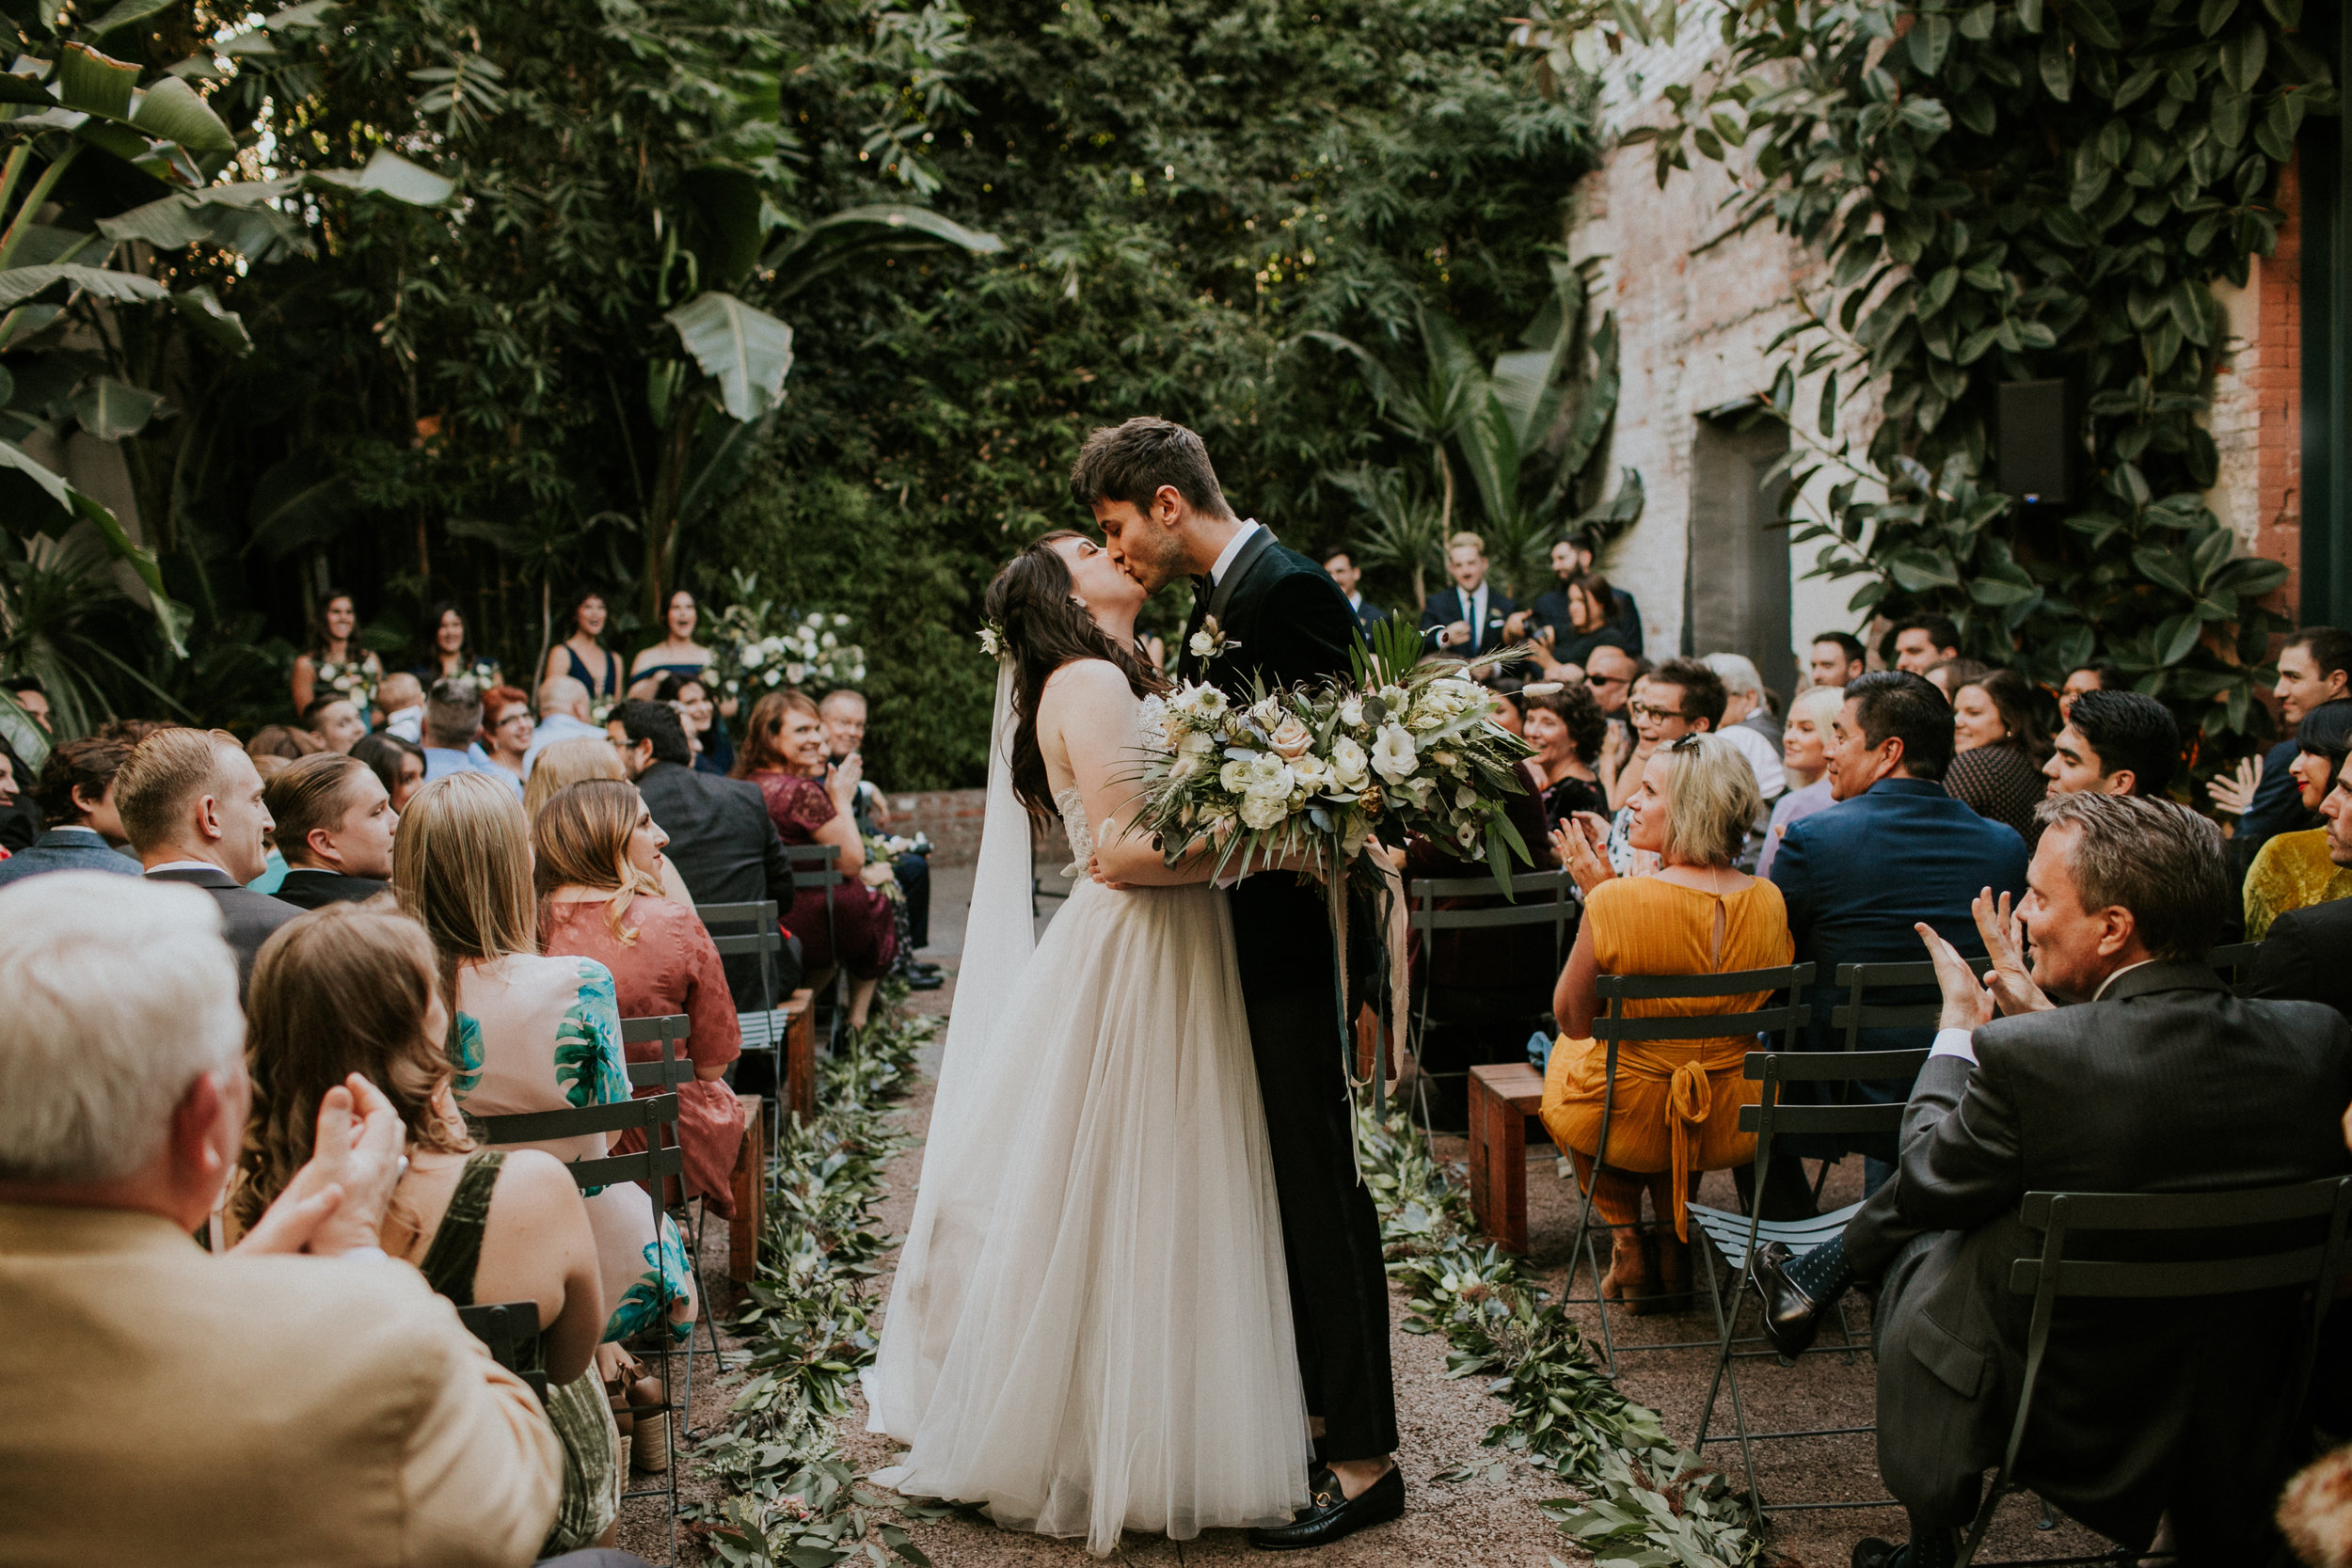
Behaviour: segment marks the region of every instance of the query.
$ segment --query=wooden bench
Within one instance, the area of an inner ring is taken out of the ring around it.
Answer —
[[[781,1103],[776,1114],[794,1113],[806,1122],[816,1115],[816,1097],[813,990],[804,989],[794,991],[787,1002],[772,1013],[756,1010],[738,1014],[743,1051],[772,1051],[776,1030],[783,1030],[783,1048],[778,1091]]]
[[[730,1222],[729,1278],[739,1284],[750,1284],[756,1275],[759,1240],[763,1227],[766,1184],[761,1168],[766,1147],[763,1119],[767,1108],[759,1095],[739,1096],[746,1114],[744,1132],[731,1177],[734,1215]]]
[[[1527,1251],[1526,1143],[1527,1120],[1540,1109],[1544,1085],[1543,1074],[1529,1062],[1478,1065],[1470,1069],[1469,1100],[1470,1183],[1472,1212],[1480,1233],[1515,1254]]]

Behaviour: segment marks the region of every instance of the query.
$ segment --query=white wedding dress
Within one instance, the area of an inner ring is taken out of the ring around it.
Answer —
[[[1115,891],[1085,878],[1091,835],[1076,788],[1057,795],[1078,868],[1076,888],[1030,955],[1028,825],[1009,787],[1007,685],[1001,683],[981,863],[913,1222],[900,1255],[876,1363],[865,1375],[872,1428],[911,1446],[900,1464],[875,1478],[904,1494],[985,1503],[998,1525],[1085,1540],[1089,1552],[1109,1555],[1124,1528],[1191,1538],[1204,1528],[1285,1523],[1306,1501],[1310,1449],[1270,1162],[1224,895],[1207,885]],[[1138,708],[1138,723],[1157,732],[1155,699]]]

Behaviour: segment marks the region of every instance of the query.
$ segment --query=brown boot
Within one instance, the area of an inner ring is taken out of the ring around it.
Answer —
[[[1677,1237],[1671,1225],[1661,1224],[1650,1227],[1658,1260],[1658,1293],[1655,1310],[1665,1312],[1683,1312],[1691,1309],[1692,1275],[1691,1243]]]
[[[1627,1224],[1613,1232],[1612,1266],[1601,1281],[1599,1293],[1604,1299],[1622,1302],[1637,1314],[1647,1310],[1645,1304],[1651,1297],[1655,1288],[1654,1271],[1641,1227]]]

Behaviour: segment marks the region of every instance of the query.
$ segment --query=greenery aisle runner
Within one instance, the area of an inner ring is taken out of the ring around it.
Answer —
[[[722,1561],[755,1568],[824,1568],[852,1560],[928,1562],[893,1515],[920,1519],[950,1513],[866,1491],[840,1456],[834,1423],[850,1412],[852,1379],[872,1358],[881,1301],[869,1287],[888,1241],[874,1226],[887,1162],[911,1142],[891,1113],[914,1082],[915,1059],[942,1021],[904,1016],[886,1007],[854,1050],[821,1063],[820,1114],[783,1134],[781,1182],[762,1241],[759,1275],[737,1326],[749,1337],[750,1374],[723,1429],[697,1448],[698,1474],[723,1483],[723,1500],[696,1512],[701,1535]],[[1625,1398],[1593,1363],[1579,1329],[1558,1306],[1543,1306],[1515,1259],[1477,1243],[1464,1194],[1403,1118],[1360,1127],[1365,1174],[1380,1209],[1391,1273],[1411,1294],[1407,1330],[1447,1336],[1451,1375],[1496,1374],[1489,1390],[1510,1406],[1485,1440],[1550,1467],[1577,1493],[1545,1508],[1602,1568],[1728,1568],[1767,1559],[1724,1481],[1673,1446],[1655,1413]]]

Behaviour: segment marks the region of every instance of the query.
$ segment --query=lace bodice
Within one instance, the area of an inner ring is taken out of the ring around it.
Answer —
[[[1081,790],[1074,785],[1057,792],[1054,799],[1073,850],[1073,862],[1061,874],[1070,877],[1084,877],[1094,847]],[[1167,743],[1164,732],[1166,703],[1154,693],[1144,697],[1137,709],[1136,741],[1138,749],[1165,749]]]

